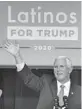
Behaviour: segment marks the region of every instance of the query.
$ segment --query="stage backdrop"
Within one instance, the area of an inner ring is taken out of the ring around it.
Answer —
[[[52,66],[55,58],[56,57],[60,55],[65,55],[71,58],[74,66],[80,66],[81,54],[81,8],[81,2],[75,1],[57,1],[26,1],[16,2],[18,1],[2,2],[4,1],[0,2],[0,48],[0,65],[9,65],[7,66],[13,65],[15,64],[14,59],[11,55],[2,49],[2,44],[5,39],[9,39],[10,40],[14,43],[14,40],[17,40],[20,45],[21,49],[21,55],[22,53],[24,59],[28,65],[33,66]]]

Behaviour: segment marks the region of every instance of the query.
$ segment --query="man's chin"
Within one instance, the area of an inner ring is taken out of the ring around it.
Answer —
[[[57,80],[61,82],[65,80],[64,79],[63,77],[58,77]]]

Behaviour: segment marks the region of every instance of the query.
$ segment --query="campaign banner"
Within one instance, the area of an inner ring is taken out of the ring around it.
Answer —
[[[40,2],[35,2],[33,7],[33,2],[23,2],[28,4],[26,8],[26,4],[20,6],[23,8],[21,8],[16,6],[10,5],[9,4],[7,8],[8,10],[8,20],[7,33],[7,37],[8,39],[17,40],[78,40],[78,31],[79,33],[78,27],[79,29],[78,24],[79,20],[78,19],[79,16],[78,15],[77,10],[76,10],[69,8],[69,12],[67,8],[68,7],[64,7],[64,10],[62,6],[60,9],[60,5],[59,2],[55,2],[41,2],[41,5]],[[49,9],[48,7],[49,3],[50,3]],[[20,5],[22,3],[21,1]],[[42,4],[44,3],[44,5]],[[16,7],[16,9],[14,8]]]
[[[81,46],[81,2],[79,1],[2,1],[4,2],[0,2],[0,15],[1,13],[0,20],[0,48],[3,41],[3,40],[7,39],[12,41],[17,40],[21,47],[25,47],[44,46],[50,46],[65,48],[80,48]]]

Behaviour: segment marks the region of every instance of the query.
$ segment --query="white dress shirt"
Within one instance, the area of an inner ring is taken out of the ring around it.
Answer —
[[[70,84],[71,84],[70,80],[64,84],[63,85],[65,86],[64,89],[64,96],[68,96],[67,97],[69,96]],[[57,94],[58,96],[61,89],[60,87],[62,84],[58,81],[57,82]]]

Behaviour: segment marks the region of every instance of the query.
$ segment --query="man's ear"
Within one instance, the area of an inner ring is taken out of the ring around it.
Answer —
[[[73,70],[73,67],[70,67],[69,70],[70,75]]]

